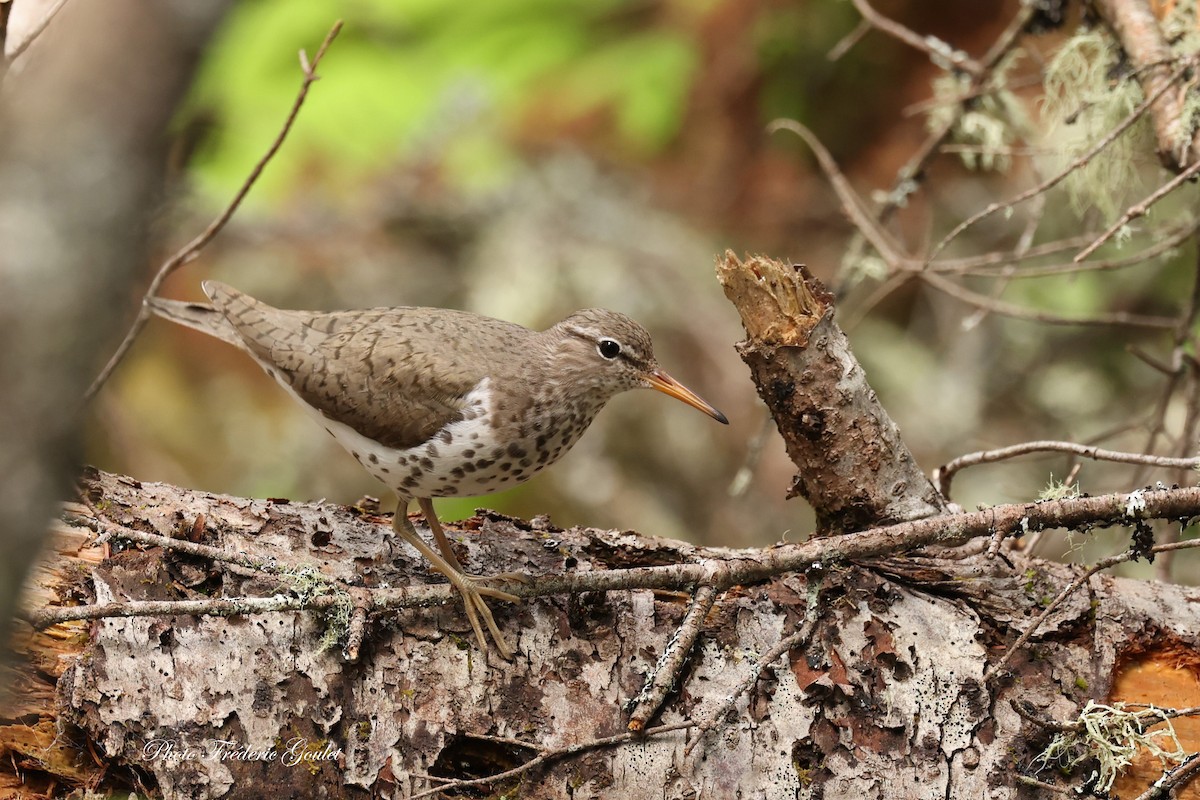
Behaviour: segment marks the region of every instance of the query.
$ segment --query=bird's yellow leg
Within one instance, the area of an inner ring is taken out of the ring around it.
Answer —
[[[418,498],[418,505],[433,535],[444,558],[464,576],[477,583],[484,583],[494,581],[510,581],[525,584],[530,582],[529,577],[522,573],[512,572],[503,573],[492,576],[482,576],[469,573],[462,569],[444,532],[430,498]],[[503,598],[498,594],[488,594],[490,596],[516,603],[520,598],[510,594],[504,593]]]
[[[516,596],[486,587],[481,587],[463,573],[456,560],[452,564],[427,545],[417,534],[406,514],[407,501],[402,500],[394,517],[393,529],[431,563],[433,567],[444,575],[463,598],[465,611],[481,649],[486,651],[488,646],[478,619],[481,615],[500,654],[505,660],[511,660],[513,655],[482,596],[486,595],[500,600],[517,601]]]

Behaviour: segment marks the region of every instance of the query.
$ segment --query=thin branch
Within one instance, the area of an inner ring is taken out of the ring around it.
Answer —
[[[217,218],[200,234],[178,251],[159,267],[145,294],[137,316],[117,349],[85,393],[84,400],[90,400],[101,388],[124,357],[152,315],[149,305],[150,299],[157,296],[165,280],[178,269],[195,259],[203,248],[225,227],[267,165],[280,149],[296,120],[312,84],[319,79],[316,69],[329,46],[341,30],[343,23],[339,20],[331,27],[310,65],[304,50],[300,51],[303,78],[301,88],[281,129],[263,156],[256,164],[231,201]]]
[[[1126,225],[1134,219],[1145,215],[1152,206],[1164,197],[1195,176],[1200,173],[1200,161],[1196,161],[1185,170],[1141,201],[1128,208],[1124,214],[1098,238],[1077,254],[1074,258],[1074,262],[1080,262],[1084,260],[1115,235]]]
[[[783,638],[759,657],[744,678],[713,712],[706,712],[704,722],[700,723],[698,735],[685,748],[684,754],[686,758],[703,738],[706,733],[717,727],[736,703],[738,699],[757,683],[764,669],[770,666],[783,655],[795,648],[806,645],[812,636],[818,616],[815,612],[815,603],[818,585],[812,584],[809,588],[809,601],[805,618],[797,631]]]
[[[518,743],[527,748],[540,751],[537,756],[515,768],[483,778],[451,780],[440,785],[411,795],[409,800],[417,800],[453,790],[484,786],[518,777],[548,762],[590,751],[634,741],[643,741],[648,738],[692,727],[691,722],[681,722],[648,729],[641,733],[628,732],[585,742],[552,749],[544,749],[528,743]],[[505,743],[512,743],[510,739]]]
[[[1135,800],[1159,800],[1159,798],[1172,798],[1180,796],[1177,791],[1200,774],[1200,753],[1194,753],[1187,755],[1184,760],[1177,765],[1169,769],[1144,792],[1139,795]]]
[[[1039,265],[1017,269],[1004,273],[1005,277],[1012,280],[1017,280],[1086,272],[1096,272],[1113,271],[1141,265],[1178,247],[1200,228],[1200,219],[1196,219],[1161,238],[1164,232],[1157,232],[1155,244],[1124,258],[1079,263],[1071,262]],[[944,274],[956,274],[966,276],[996,277],[996,268],[972,267],[962,268],[943,266],[946,262],[934,262],[930,265],[932,270]],[[1002,260],[997,260],[1003,270],[1013,268],[1013,264],[1004,264]],[[1084,240],[1089,242],[1095,237],[1089,236]]]
[[[1001,660],[984,675],[984,680],[989,680],[1000,674],[1017,654],[1029,641],[1047,619],[1075,592],[1096,574],[1101,571],[1142,556],[1142,552],[1132,549],[1119,554],[1100,560],[1060,592],[1033,621],[1010,648]],[[1200,547],[1200,540],[1189,540],[1150,548],[1150,552],[1157,553],[1167,552],[1195,547]]]
[[[1005,316],[1048,324],[1059,325],[1104,326],[1123,326],[1159,329],[1174,329],[1177,320],[1171,318],[1136,314],[1122,311],[1097,314],[1086,317],[1069,317],[1048,312],[1032,310],[1020,305],[988,297],[961,286],[938,274],[926,272],[915,273],[931,287],[965,303]]]
[[[858,25],[849,33],[840,40],[829,52],[826,57],[830,61],[838,61],[865,37],[873,27],[866,19],[860,19]]]
[[[1078,732],[1086,730],[1086,723],[1077,717],[1069,721],[1062,721],[1043,716],[1030,702],[1020,699],[1010,700],[1010,705],[1018,715],[1045,730],[1059,733]],[[1121,702],[1119,706],[1123,709],[1144,709],[1133,713],[1133,716],[1145,721],[1145,727],[1149,727],[1156,723],[1182,717],[1200,715],[1200,705],[1184,708],[1167,708],[1149,703]]]
[[[1001,203],[993,203],[965,220],[948,233],[930,252],[927,260],[932,261],[948,244],[969,228],[998,211],[1009,208],[1047,191],[1063,181],[1072,173],[1086,164],[1116,140],[1145,114],[1150,107],[1194,65],[1194,59],[1188,59],[1166,82],[1140,104],[1121,122],[1086,152],[1075,159],[1066,168],[1035,186]]]
[[[222,549],[189,541],[136,530],[111,521],[99,514],[93,509],[93,517],[64,512],[62,519],[73,527],[86,527],[100,535],[100,542],[121,539],[166,549],[237,566],[253,571],[278,576],[286,575],[306,566],[295,564],[281,564],[275,559],[228,552]],[[312,570],[319,569],[316,564],[306,567]]]
[[[983,66],[968,56],[962,51],[935,37],[928,35],[923,36],[900,24],[878,13],[864,0],[853,0],[854,6],[868,23],[877,29],[918,50],[927,54],[933,63],[939,65],[950,64],[976,77],[980,76],[984,70]]]
[[[930,517],[867,530],[753,551],[742,551],[671,565],[548,575],[503,585],[504,590],[522,598],[551,595],[638,589],[682,589],[697,585],[711,585],[719,591],[738,584],[752,584],[786,572],[807,571],[814,562],[845,562],[903,553],[927,546],[955,547],[975,538],[990,537],[996,526],[1008,528],[1076,528],[1096,524],[1128,522],[1126,511],[1132,502],[1140,509],[1137,518],[1175,520],[1200,516],[1200,487],[1185,487],[995,506],[982,511]],[[247,613],[231,609],[230,604],[249,603],[252,611],[325,610],[340,599],[337,593],[312,597],[234,598],[215,601],[127,601],[96,606],[48,607],[30,611],[25,618],[39,630],[64,621],[135,616],[165,616],[207,613],[206,602],[220,615]],[[443,604],[457,600],[448,583],[371,590],[376,611]]]
[[[656,664],[649,679],[641,691],[633,700],[634,707],[627,726],[629,731],[637,733],[645,729],[646,722],[658,711],[669,692],[673,689],[703,626],[704,621],[716,598],[718,592],[711,586],[700,586],[696,590],[684,618]]]
[[[1018,89],[1040,85],[1045,78],[1039,74],[1031,74],[1017,80],[1009,80],[1002,86],[991,86],[983,85],[961,94],[946,98],[931,98],[916,102],[902,109],[901,114],[905,117],[912,117],[937,109],[955,106],[974,99],[995,94],[1000,91]],[[939,147],[939,152],[967,152],[1000,155],[1036,155],[1048,152],[1045,148],[949,144],[944,144]]]
[[[1026,775],[1018,775],[1017,780],[1024,785],[1049,791],[1062,795],[1072,797],[1076,796],[1072,790],[1051,784]]]
[[[951,272],[978,269],[990,266],[1004,266],[1011,262],[1019,262],[1053,255],[1075,249],[1088,243],[1095,237],[1095,233],[1086,233],[1033,246],[1026,253],[1018,254],[1011,250],[993,251],[979,255],[940,260],[932,264],[936,271]]]
[[[964,109],[960,105],[947,118],[942,125],[930,134],[918,149],[899,170],[888,199],[879,209],[874,218],[881,223],[886,222],[899,207],[905,185],[914,182],[959,122]],[[987,79],[987,74],[1010,51],[1036,11],[1036,3],[1022,3],[1020,9],[1015,13],[1008,26],[980,61],[983,70],[981,74],[973,77],[969,91],[977,90]]]
[[[841,201],[845,213],[864,238],[878,251],[880,255],[891,267],[896,268],[911,260],[906,257],[902,248],[871,214],[862,200],[841,171],[832,155],[811,130],[795,120],[778,119],[771,122],[767,128],[769,134],[784,129],[800,137],[814,154],[823,172]]]
[[[1065,441],[1042,440],[1023,443],[1002,448],[971,453],[956,458],[934,470],[932,479],[944,496],[949,497],[953,476],[964,468],[1001,461],[1037,452],[1055,452],[1070,453],[1095,460],[1144,465],[1162,468],[1200,469],[1200,458],[1177,458],[1116,451]]]
[[[1042,220],[1045,208],[1045,197],[1037,198],[1035,211],[1029,216],[1024,230],[1019,238],[1013,251],[1019,255],[1028,252]],[[992,289],[992,296],[994,300],[999,300],[1018,270],[1015,265],[1009,264],[1004,267]],[[978,326],[991,312],[987,309],[978,309],[976,313],[964,319],[962,323],[963,330],[971,330]]]

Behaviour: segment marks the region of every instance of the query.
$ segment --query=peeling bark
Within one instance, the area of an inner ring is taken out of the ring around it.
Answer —
[[[1079,567],[980,557],[951,562],[909,558],[839,566],[729,590],[713,606],[685,672],[656,724],[708,720],[763,652],[798,626],[813,595],[812,637],[772,666],[711,732],[680,731],[585,752],[489,787],[527,797],[659,798],[665,797],[1019,797],[1015,780],[1049,736],[1011,710],[1011,699],[1029,701],[1050,718],[1069,719],[1088,698],[1108,698],[1130,665],[1160,656],[1163,670],[1200,653],[1200,591],[1099,576],[1055,613],[1005,681],[989,684],[982,677],[1043,603],[1076,576]],[[490,774],[525,762],[541,750],[623,732],[627,720],[622,706],[634,696],[683,617],[688,600],[672,593],[639,590],[543,598],[495,610],[520,654],[511,664],[477,651],[457,605],[372,615],[358,662],[349,663],[338,648],[320,650],[325,624],[318,614],[293,612],[234,617],[112,619],[64,627],[86,633],[58,688],[64,742],[83,741],[116,776],[137,776],[169,797],[260,797],[264,785],[283,796],[407,797],[432,786],[422,775],[457,777]],[[330,575],[372,586],[426,582],[430,575],[405,548],[385,558],[387,521],[350,508],[215,496],[97,473],[89,481],[90,498],[114,521],[141,530],[191,538],[232,551],[316,564]],[[545,572],[597,570],[679,562],[728,553],[613,531],[555,528],[484,513],[451,532],[469,568]],[[275,591],[262,577],[226,573],[195,557],[155,549],[120,551],[91,569],[97,599],[240,596]],[[293,764],[282,761],[293,741],[311,760]],[[253,753],[279,754],[271,761],[248,761]],[[9,734],[23,723],[10,719],[0,735]]]

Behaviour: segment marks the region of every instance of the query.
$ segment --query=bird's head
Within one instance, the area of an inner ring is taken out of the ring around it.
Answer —
[[[546,332],[558,340],[554,355],[556,370],[573,384],[604,401],[621,392],[635,388],[650,388],[685,402],[724,424],[729,422],[722,413],[672,377],[657,364],[648,332],[639,324],[623,314],[603,309],[585,309],[571,315]]]

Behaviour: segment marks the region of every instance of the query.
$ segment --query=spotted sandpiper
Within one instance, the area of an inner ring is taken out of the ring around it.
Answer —
[[[482,596],[513,602],[519,598],[485,584],[488,579],[464,573],[440,525],[430,498],[482,495],[521,483],[560,458],[579,438],[608,400],[627,389],[651,388],[678,399],[727,424],[726,416],[658,367],[646,329],[621,313],[600,309],[581,310],[538,333],[517,324],[462,311],[416,307],[327,312],[279,310],[221,283],[209,280],[202,285],[213,305],[153,300],[155,313],[243,348],[369,472],[399,496],[392,527],[446,577],[463,598],[468,619],[482,650],[487,646],[480,623],[481,616],[503,658],[513,656]],[[416,499],[439,549],[435,551],[418,536],[406,513],[412,499]]]

